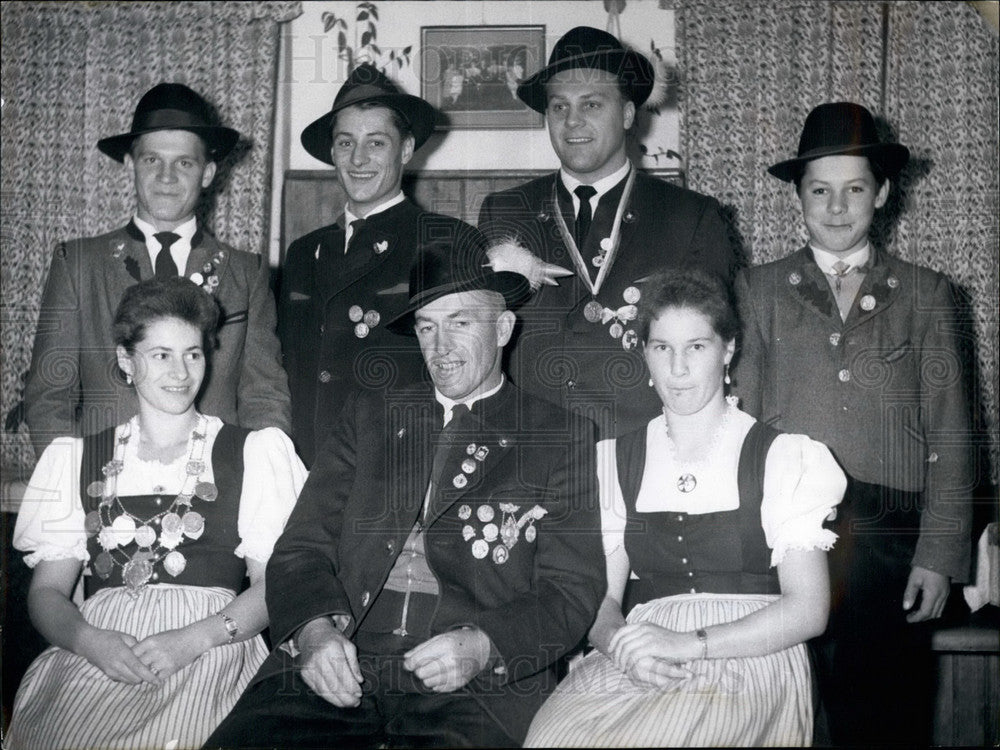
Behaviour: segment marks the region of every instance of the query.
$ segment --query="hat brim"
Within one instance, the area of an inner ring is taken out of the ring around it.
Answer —
[[[562,71],[576,68],[602,70],[618,77],[623,69],[637,71],[637,81],[625,81],[630,93],[629,98],[637,107],[641,106],[648,98],[653,88],[655,74],[652,64],[642,55],[632,50],[624,49],[608,49],[564,58],[549,65],[523,81],[517,88],[517,96],[534,111],[544,114],[547,107],[547,99],[545,85],[551,77]]]
[[[426,290],[416,297],[411,298],[406,310],[386,324],[387,328],[397,334],[414,336],[415,312],[429,303],[448,295],[468,291],[492,291],[503,295],[508,311],[515,309],[528,299],[531,293],[530,285],[527,279],[519,273],[503,271],[488,274],[484,279],[448,284]]]
[[[240,137],[238,131],[230,128],[219,126],[194,126],[166,125],[166,126],[149,128],[105,138],[98,141],[97,146],[102,153],[119,162],[123,162],[125,156],[129,151],[133,142],[142,135],[149,133],[167,130],[183,130],[194,133],[200,137],[205,143],[209,160],[217,162],[221,160],[232,151]]]
[[[877,163],[887,178],[892,179],[898,176],[909,160],[909,149],[905,146],[895,143],[881,143],[851,146],[829,146],[811,150],[795,158],[783,161],[769,167],[767,171],[773,176],[787,182],[794,182],[802,172],[806,163],[822,157],[840,155],[864,156]]]
[[[379,103],[399,113],[407,122],[414,140],[414,150],[419,149],[427,140],[435,128],[436,112],[432,105],[420,98],[409,94],[390,94],[386,93],[357,97],[346,96],[340,103],[336,103],[330,111],[308,125],[302,132],[300,140],[306,151],[315,158],[329,165],[335,165],[331,156],[332,142],[332,123],[337,112],[351,106],[367,102]]]

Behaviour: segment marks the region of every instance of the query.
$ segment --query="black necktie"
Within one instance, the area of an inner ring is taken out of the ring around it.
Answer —
[[[155,260],[155,278],[160,279],[164,279],[178,276],[179,272],[178,268],[170,253],[170,247],[181,238],[180,236],[172,232],[160,232],[153,235],[160,244],[161,248],[157,254]]]
[[[595,188],[589,185],[579,185],[573,191],[578,198],[580,203],[575,225],[575,238],[578,249],[582,251],[585,242],[591,225],[593,216],[590,199],[597,192]]]
[[[453,407],[451,420],[442,429],[439,435],[432,466],[432,481],[436,487],[440,486],[443,480],[442,474],[445,468],[444,464],[455,440],[454,435],[460,428],[460,424],[466,415],[470,414],[469,407],[460,403]]]
[[[350,256],[352,252],[357,250],[360,235],[366,224],[366,219],[361,218],[350,221],[350,226],[352,230],[351,237],[347,245],[347,252]]]

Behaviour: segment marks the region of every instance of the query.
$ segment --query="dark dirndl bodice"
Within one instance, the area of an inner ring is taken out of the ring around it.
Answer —
[[[217,498],[210,502],[196,497],[190,509],[204,516],[204,531],[198,539],[184,538],[175,549],[183,554],[186,561],[185,569],[175,577],[166,571],[161,560],[154,565],[154,578],[149,585],[160,583],[223,587],[239,592],[246,574],[245,562],[233,554],[240,541],[237,524],[244,470],[243,449],[249,430],[224,424],[215,438],[211,456],[214,479],[218,492]],[[111,428],[95,435],[85,437],[80,482],[85,514],[97,510],[101,499],[88,496],[86,489],[91,482],[104,479],[101,469],[113,457],[115,428]],[[126,496],[118,498],[131,514],[142,519],[150,518],[163,511],[173,502],[175,494],[165,493],[161,495]],[[85,589],[87,598],[103,588],[123,586],[122,568],[115,564],[108,578],[102,578],[95,573],[86,577]],[[103,550],[95,536],[88,536],[87,547],[92,563]],[[139,547],[134,541],[120,548],[130,559]],[[122,514],[116,503],[111,510],[110,519]]]
[[[770,567],[770,553],[761,524],[760,509],[763,496],[764,467],[768,449],[779,432],[757,421],[749,431],[743,443],[738,466],[739,505],[736,510],[699,514],[668,512],[639,513],[635,508],[646,460],[646,426],[619,438],[616,447],[617,468],[627,516],[624,538],[631,569],[639,578],[628,580],[623,605],[624,614],[640,603],[667,596],[689,593],[752,594],[779,594],[777,571]]]

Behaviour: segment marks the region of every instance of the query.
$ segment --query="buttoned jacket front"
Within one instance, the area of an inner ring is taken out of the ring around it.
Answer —
[[[154,275],[143,234],[132,224],[98,237],[76,239],[59,245],[54,254],[44,292],[25,395],[27,421],[37,454],[56,436],[92,434],[124,422],[137,411],[137,398],[117,366],[112,326],[116,309],[127,288]],[[262,256],[240,251],[223,244],[199,227],[183,275],[201,274],[205,282],[212,276],[219,282],[212,292],[221,309],[217,348],[208,353],[208,369],[197,403],[200,411],[252,430],[273,426],[288,432],[291,427],[287,379],[281,366],[279,344],[275,332],[275,303],[269,287],[269,267]]]
[[[518,386],[535,395],[585,415],[597,422],[599,439],[622,435],[646,424],[663,406],[648,382],[648,376],[637,344],[637,321],[606,317],[599,322],[588,322],[584,307],[595,298],[579,274],[559,279],[558,286],[543,285],[519,311],[520,324],[509,350],[508,373]],[[620,243],[612,265],[595,299],[603,307],[616,312],[630,304],[626,290],[641,290],[643,279],[667,267],[700,267],[730,280],[737,261],[717,201],[636,171],[633,191],[622,213]],[[573,261],[560,232],[556,215],[560,210],[571,233],[574,221],[571,204],[553,197],[560,177],[557,172],[485,198],[478,224],[491,241],[512,237],[544,260],[574,271]],[[598,206],[582,255],[588,263],[603,239],[610,237],[614,223],[614,206],[602,202]]]
[[[944,275],[876,251],[846,321],[842,320],[830,286],[807,247],[783,259],[739,272],[736,285],[744,332],[732,380],[746,412],[785,432],[803,433],[828,445],[849,476],[864,482],[922,494],[921,533],[912,563],[963,580],[968,576],[970,503],[973,481],[964,365],[958,344],[955,291]]]
[[[308,480],[266,569],[271,633],[279,645],[311,619],[330,614],[351,614],[350,637],[365,619],[416,521],[424,519],[427,561],[440,585],[439,601],[430,629],[433,635],[466,625],[481,628],[490,638],[500,658],[465,687],[515,737],[523,737],[533,714],[555,682],[551,665],[586,635],[605,589],[592,424],[527,395],[508,383],[496,395],[474,403],[446,458],[439,490],[423,516],[441,410],[428,386],[382,398],[375,394],[354,393],[348,400],[342,420],[320,450]],[[258,677],[297,666],[280,649],[266,663]],[[512,544],[505,544],[504,521],[510,517],[520,525]]]
[[[351,252],[345,254],[345,218],[297,239],[289,247],[283,270],[278,306],[279,329],[284,365],[288,373],[292,402],[293,437],[304,462],[310,466],[324,439],[330,434],[349,393],[356,389],[379,391],[424,380],[424,365],[414,338],[394,335],[384,325],[403,310],[407,302],[410,269],[420,242],[434,239],[452,242],[459,232],[471,229],[464,221],[424,211],[407,200],[370,217],[351,242]]]

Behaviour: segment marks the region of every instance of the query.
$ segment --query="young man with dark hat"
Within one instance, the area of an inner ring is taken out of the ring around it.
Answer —
[[[964,582],[969,575],[972,470],[969,413],[959,349],[955,291],[943,274],[901,260],[870,243],[869,231],[875,212],[886,204],[891,184],[909,160],[907,147],[880,141],[871,112],[856,103],[838,102],[819,105],[806,118],[796,157],[771,166],[770,174],[795,185],[809,237],[808,245],[783,259],[740,272],[736,284],[745,331],[733,382],[747,412],[784,431],[807,434],[829,446],[849,477],[848,490],[833,528],[840,537],[831,555],[833,607],[827,636],[817,645],[822,691],[834,743],[927,745],[931,708],[928,631],[919,624],[942,615],[951,582]]]
[[[550,139],[561,164],[560,171],[485,198],[478,225],[493,243],[510,238],[546,263],[550,276],[522,311],[522,328],[512,348],[509,371],[513,380],[526,391],[581,412],[597,420],[600,438],[613,437],[641,427],[660,409],[660,401],[646,381],[636,348],[635,305],[641,295],[642,279],[665,266],[698,266],[729,279],[737,261],[716,201],[637,171],[626,155],[626,137],[653,86],[654,68],[642,55],[627,49],[610,33],[579,26],[566,33],[555,46],[546,67],[521,83],[516,91],[522,101],[545,116]],[[491,251],[497,268],[517,268],[510,258]],[[556,284],[551,266],[570,267]]]
[[[293,437],[306,464],[310,464],[326,436],[330,434],[349,393],[355,389],[382,390],[421,378],[423,367],[417,346],[387,334],[385,323],[405,305],[407,274],[419,242],[433,238],[451,241],[472,227],[456,219],[424,211],[404,196],[401,189],[404,167],[433,131],[436,111],[425,100],[401,92],[382,72],[367,64],[356,67],[337,94],[331,110],[305,128],[300,142],[313,157],[336,168],[336,178],[346,195],[346,206],[337,220],[294,241],[288,249],[279,296],[279,330],[292,398]]]
[[[37,454],[58,435],[93,434],[127,420],[138,409],[135,394],[118,372],[111,319],[126,288],[150,277],[187,276],[216,298],[222,311],[217,347],[198,402],[199,410],[251,430],[271,426],[290,430],[290,408],[286,376],[281,367],[274,301],[268,285],[269,269],[264,257],[231,248],[212,237],[194,214],[201,194],[212,182],[218,164],[238,142],[239,132],[216,124],[207,101],[183,84],[160,83],[144,94],[136,107],[130,131],[98,141],[100,151],[124,165],[132,175],[137,209],[127,225],[102,236],[77,239],[61,244],[54,253],[44,293],[25,394],[27,420]]]
[[[484,239],[476,231],[457,242],[432,242],[422,247],[410,276],[408,300],[386,328],[416,339],[433,384],[393,391],[390,396],[355,390],[316,458],[311,474],[267,567],[270,630],[278,647],[206,747],[519,747],[533,715],[555,684],[554,663],[584,636],[605,589],[597,501],[593,424],[519,391],[503,374],[500,361],[516,320],[512,309],[528,294],[528,284],[521,274],[489,271]]]

